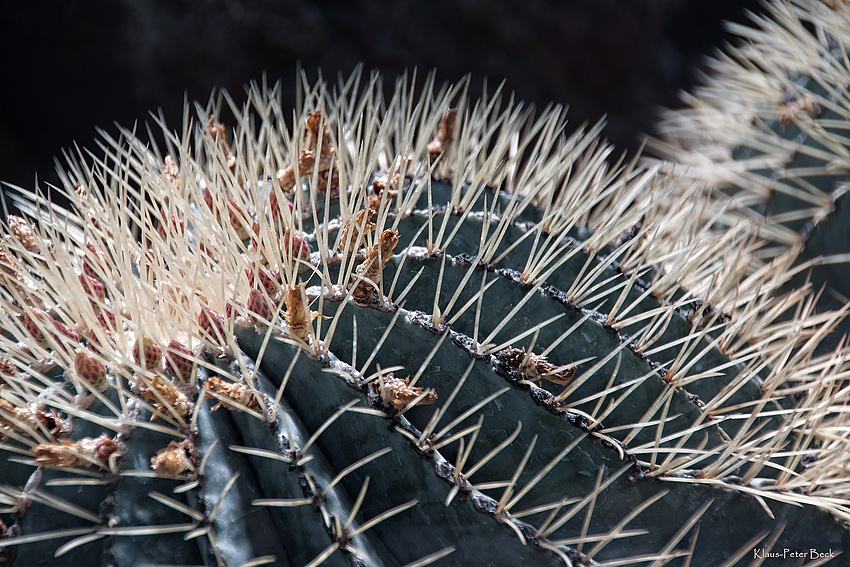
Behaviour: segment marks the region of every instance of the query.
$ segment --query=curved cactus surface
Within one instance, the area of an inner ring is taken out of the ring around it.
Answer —
[[[850,39],[850,12],[844,3],[786,0],[770,3],[767,16],[755,18],[757,27],[731,26],[744,41],[713,61],[705,86],[684,97],[687,109],[667,112],[659,128],[662,139],[649,141],[656,153],[671,161],[676,172],[704,184],[704,190],[710,196],[704,219],[716,218],[719,231],[740,223],[755,223],[760,243],[757,253],[760,263],[796,259],[796,270],[786,287],[825,289],[819,305],[838,311],[850,299],[850,273],[847,268],[850,255],[846,198],[849,170],[847,134],[850,100],[846,94],[850,73],[847,56]],[[821,347],[834,350],[848,329],[846,323]]]
[[[469,106],[462,85],[414,94],[404,79],[391,100],[383,100],[378,76],[362,88],[359,74],[330,92],[323,84],[307,88],[291,132],[274,91],[253,86],[243,109],[224,96],[212,99],[177,135],[163,126],[162,151],[123,130],[117,139],[104,134],[102,159],[70,158],[64,176],[72,210],[60,209],[36,194],[19,191],[16,200],[30,218],[9,217],[2,252],[2,461],[0,565],[452,565],[731,564],[784,548],[841,556],[850,549],[846,472],[835,468],[846,453],[841,386],[848,353],[814,354],[841,314],[813,314],[809,294],[775,291],[789,274],[755,269],[743,284],[722,281],[730,256],[744,262],[733,235],[724,249],[705,247],[707,230],[675,185],[633,162],[607,165],[611,149],[596,141],[597,128],[567,136],[562,109],[550,109],[537,119],[496,94]],[[702,288],[682,288],[682,273],[706,275]],[[226,100],[234,128],[224,126]]]

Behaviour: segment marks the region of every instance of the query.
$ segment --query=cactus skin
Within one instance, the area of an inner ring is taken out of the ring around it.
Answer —
[[[10,219],[2,269],[3,354],[13,367],[1,390],[3,492],[0,564],[105,565],[404,565],[426,557],[441,565],[580,565],[654,557],[659,563],[719,565],[740,549],[749,562],[754,548],[850,552],[850,505],[839,497],[848,479],[822,480],[845,453],[838,427],[821,437],[811,422],[829,423],[823,399],[846,370],[846,351],[813,357],[814,344],[832,323],[806,312],[807,295],[774,293],[785,274],[763,273],[747,284],[706,283],[712,303],[697,302],[667,265],[694,274],[708,263],[700,241],[672,241],[669,233],[700,234],[700,220],[676,212],[679,187],[632,163],[619,170],[604,165],[610,149],[594,141],[598,129],[567,137],[559,108],[534,121],[496,96],[472,108],[459,96],[463,84],[435,94],[430,84],[416,106],[410,93],[384,103],[377,78],[358,96],[354,76],[336,98],[322,84],[308,91],[295,130],[289,135],[274,94],[254,86],[231,134],[221,122],[221,100],[213,100],[178,137],[165,130],[171,155],[165,158],[123,130],[121,140],[105,137],[106,158],[89,166],[72,159],[64,176],[74,211],[45,208],[39,196],[22,192],[17,200],[33,221]],[[76,369],[77,351],[90,349],[108,368],[107,387],[90,384]],[[790,335],[776,315],[797,310],[798,333]],[[104,295],[93,297],[81,273],[103,283]],[[720,248],[711,261],[741,259]],[[803,381],[802,397],[787,390]]]

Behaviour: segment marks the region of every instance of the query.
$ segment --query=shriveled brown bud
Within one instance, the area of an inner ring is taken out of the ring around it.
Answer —
[[[235,167],[236,163],[236,159],[229,146],[227,139],[227,133],[225,125],[219,122],[218,121],[215,116],[210,116],[208,122],[208,130],[211,135],[213,140],[217,142],[217,144],[225,157],[228,166],[232,171]]]
[[[373,245],[366,260],[356,269],[356,273],[352,275],[352,296],[355,300],[363,302],[369,300],[377,290],[376,285],[382,281],[382,274],[383,268],[393,255],[393,251],[399,240],[399,233],[394,230],[385,230],[381,235],[380,240]]]
[[[545,356],[528,353],[522,348],[510,347],[497,352],[496,357],[500,363],[512,369],[518,373],[526,380],[535,382],[543,378],[559,385],[568,385],[576,373],[576,368],[561,369],[547,360]]]
[[[171,441],[167,447],[158,451],[155,456],[151,458],[151,466],[156,472],[168,477],[176,477],[187,471],[194,472],[195,468],[192,461],[195,451],[194,447],[188,439],[181,442]]]
[[[427,146],[427,150],[432,161],[434,161],[440,154],[447,153],[450,149],[454,139],[454,130],[456,119],[457,109],[446,109],[443,113],[437,134]]]
[[[76,441],[62,440],[57,443],[44,443],[38,445],[32,449],[36,464],[63,468],[100,466],[105,469],[109,469],[109,459],[119,448],[115,440],[104,434],[96,438],[87,437]]]
[[[409,377],[404,379],[397,378],[391,373],[383,377],[370,383],[370,386],[373,391],[382,397],[384,405],[399,410],[403,408],[427,391],[427,395],[422,399],[417,404],[430,405],[436,403],[438,397],[435,391],[409,385]]]
[[[22,295],[28,295],[25,285],[26,281],[23,270],[18,264],[13,255],[9,253],[8,249],[4,246],[0,246],[0,286],[4,287],[12,292],[18,293]]]
[[[375,230],[375,224],[368,220],[375,212],[371,209],[361,209],[353,219],[349,219],[341,229],[339,241],[339,249],[350,257],[354,255],[363,243],[365,236]]]
[[[29,223],[21,217],[13,215],[8,215],[7,220],[11,232],[15,239],[18,240],[25,249],[30,252],[38,252],[39,248],[36,238]]]
[[[287,333],[292,337],[307,343],[309,342],[309,331],[313,317],[308,307],[304,303],[303,295],[304,283],[294,286],[288,286],[285,302],[287,310],[285,320],[287,327]]]
[[[153,376],[148,383],[137,381],[133,387],[137,393],[144,396],[147,401],[154,401],[155,406],[161,413],[174,415],[184,420],[189,418],[194,410],[194,404],[185,393],[170,382],[158,376]]]
[[[251,389],[243,383],[229,382],[224,381],[213,375],[205,381],[204,386],[208,392],[212,392],[225,399],[230,400],[233,404],[228,403],[220,399],[216,405],[212,408],[213,411],[223,406],[227,409],[237,409],[237,407],[246,407],[255,411],[260,411],[260,405]],[[206,398],[219,399],[207,393]]]
[[[294,166],[288,166],[287,168],[279,170],[276,175],[280,189],[285,193],[291,193],[296,184]],[[275,218],[281,213],[277,203],[277,197],[273,191],[270,198],[270,204],[272,209],[272,213]]]
[[[317,191],[331,195],[337,192],[339,181],[339,176],[337,168],[334,164],[335,146],[331,142],[331,137],[329,127],[322,117],[321,111],[314,111],[307,116],[304,148],[299,159],[299,174],[311,177],[315,169],[317,176]]]
[[[176,188],[179,184],[179,168],[170,154],[165,156],[163,170],[164,175],[169,182]]]

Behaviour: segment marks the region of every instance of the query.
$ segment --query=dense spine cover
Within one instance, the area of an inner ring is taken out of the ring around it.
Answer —
[[[762,225],[717,222],[700,211],[716,202],[705,180],[659,175],[660,166],[610,160],[612,149],[597,140],[600,125],[568,136],[563,109],[549,108],[538,117],[498,92],[472,104],[464,96],[466,83],[437,89],[429,78],[420,93],[402,78],[392,99],[383,99],[380,78],[357,75],[333,88],[305,83],[301,106],[290,119],[274,88],[252,85],[244,107],[221,95],[187,116],[179,134],[161,125],[165,143],[152,147],[124,129],[117,139],[103,133],[102,157],[69,156],[63,175],[70,211],[21,190],[16,200],[29,218],[9,217],[1,252],[3,326],[0,407],[2,469],[0,565],[56,564],[148,565],[665,564],[718,565],[783,548],[838,554],[848,551],[843,379],[848,349],[818,350],[844,313],[815,310],[810,288],[781,291],[799,270],[797,247],[780,251],[765,264]]]

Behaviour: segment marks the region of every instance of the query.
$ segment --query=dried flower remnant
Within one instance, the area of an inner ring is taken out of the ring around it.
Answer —
[[[96,438],[87,437],[76,441],[62,440],[57,443],[46,443],[35,446],[32,451],[35,457],[35,462],[40,465],[63,468],[80,467],[89,467],[98,466],[104,469],[110,469],[109,463],[112,457],[117,454],[119,447],[115,440],[104,434]]]
[[[376,287],[382,280],[383,268],[393,256],[393,251],[399,240],[399,233],[394,230],[384,230],[380,237],[380,241],[375,243],[363,263],[357,267],[356,273],[352,275],[352,283],[354,287],[352,291],[352,297],[356,300],[362,302],[368,301],[377,291]]]
[[[14,257],[5,246],[0,245],[0,286],[4,288],[14,295],[27,296],[26,283],[26,279],[23,271],[18,264]]]
[[[40,410],[33,410],[26,406],[19,407],[7,400],[0,398],[0,440],[5,439],[4,430],[8,433],[14,432],[23,433],[43,431],[54,438],[63,437],[69,435],[73,428],[70,420],[63,418],[55,411],[47,412]]]
[[[10,378],[14,376],[16,371],[15,366],[9,359],[5,358],[0,358],[0,389],[9,385],[5,378]]]
[[[512,369],[519,374],[526,380],[536,382],[542,378],[560,385],[568,385],[576,373],[576,368],[561,368],[549,362],[546,357],[527,352],[522,348],[509,347],[498,352],[496,358],[502,364]]]
[[[782,105],[783,110],[778,114],[777,118],[784,129],[787,128],[794,118],[802,113],[808,114],[809,116],[816,117],[820,112],[820,106],[815,96],[811,93],[806,93],[804,96],[796,100],[787,102]]]
[[[327,124],[323,119],[321,111],[317,110],[307,116],[305,126],[305,136],[303,149],[298,161],[298,172],[300,176],[311,177],[315,171],[317,178],[317,191],[322,194],[326,193],[333,195],[338,191],[339,183],[339,173],[334,162],[336,147],[331,141],[330,130]],[[291,193],[297,182],[293,165],[276,172],[279,186],[284,193]]]
[[[0,548],[0,565],[6,566],[7,565],[12,565],[16,555],[16,548],[11,546],[9,547],[4,547]],[[13,538],[17,533],[15,526],[9,527],[0,519],[0,541],[7,539]]]
[[[151,458],[151,466],[157,473],[170,478],[176,477],[188,471],[193,473],[195,470],[192,460],[195,449],[188,439],[179,443],[175,441],[171,441],[167,447],[158,451],[155,456]]]
[[[170,154],[164,157],[163,172],[165,177],[175,188],[179,188],[179,168]],[[163,197],[166,203],[168,202],[167,195]]]
[[[371,206],[377,210],[382,196],[387,199],[396,198],[403,167],[409,175],[414,162],[413,158],[405,154],[398,156],[391,167],[381,175],[374,177],[372,184],[372,189],[374,193],[371,197],[373,202]]]
[[[207,391],[206,398],[218,399],[218,403],[211,408],[214,411],[221,407],[232,410],[240,407],[256,411],[260,411],[260,405],[251,389],[243,383],[229,382],[224,381],[213,375],[205,381],[204,386]],[[231,401],[232,405],[209,394],[209,392],[214,393],[221,397]]]
[[[13,236],[28,252],[38,252],[39,248],[36,238],[29,223],[21,217],[10,214],[7,218],[8,225]]]
[[[339,238],[339,249],[346,255],[350,257],[356,254],[362,245],[366,236],[375,230],[376,225],[368,220],[376,213],[373,209],[369,208],[360,210],[353,219],[349,219],[343,226]]]
[[[235,168],[236,164],[236,159],[229,146],[227,139],[227,133],[225,125],[219,122],[214,115],[210,115],[207,125],[207,128],[213,140],[217,143],[225,158],[228,167],[232,172]]]
[[[153,401],[157,409],[162,413],[168,415],[174,415],[185,421],[191,415],[194,409],[194,405],[187,395],[173,384],[159,376],[153,375],[149,381],[149,385],[139,379],[132,384],[135,392],[143,396],[148,401]]]
[[[434,390],[427,390],[423,388],[409,385],[410,378],[401,379],[396,377],[390,373],[370,383],[370,387],[374,393],[382,397],[382,401],[386,407],[391,407],[396,410],[400,410],[427,392],[424,398],[420,399],[416,404],[427,405],[437,403],[438,397]]]
[[[433,139],[426,148],[433,163],[440,155],[450,151],[454,138],[454,131],[457,114],[457,109],[446,109],[443,113],[437,133]]]
[[[296,183],[294,167],[289,165],[287,168],[279,170],[276,175],[280,189],[286,194],[291,193],[294,188]],[[276,218],[280,211],[276,194],[272,191],[270,198],[270,204],[273,214],[277,213]]]
[[[305,343],[309,343],[309,334],[311,323],[314,317],[313,314],[304,303],[304,283],[297,285],[288,287],[285,302],[287,310],[285,320],[287,332],[290,336],[299,340]]]

